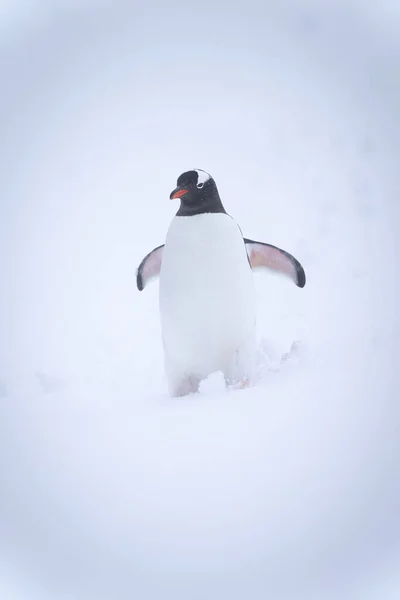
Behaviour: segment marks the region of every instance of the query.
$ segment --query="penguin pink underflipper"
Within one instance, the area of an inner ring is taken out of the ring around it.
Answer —
[[[137,286],[141,291],[154,276],[160,276],[159,302],[166,372],[171,396],[180,396],[197,391],[201,381],[213,372],[222,371],[227,384],[243,387],[253,379],[255,365],[256,335],[255,328],[256,318],[252,268],[264,267],[288,275],[300,288],[305,286],[305,273],[299,262],[288,253],[274,246],[244,238],[237,224],[224,210],[214,179],[203,170],[194,170],[183,173],[178,179],[177,186],[169,198],[180,200],[180,207],[168,230],[165,245],[157,247],[144,258],[137,271]]]

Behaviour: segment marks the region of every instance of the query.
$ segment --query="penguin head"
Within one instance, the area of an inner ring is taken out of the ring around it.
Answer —
[[[180,207],[176,216],[187,216],[205,213],[209,213],[226,212],[220,199],[217,187],[213,178],[206,172],[200,169],[196,169],[182,173],[177,180],[177,187],[170,193],[170,199],[180,199]]]

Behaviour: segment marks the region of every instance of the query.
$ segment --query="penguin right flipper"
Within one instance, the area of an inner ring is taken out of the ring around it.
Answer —
[[[144,257],[139,266],[137,270],[137,286],[140,292],[142,291],[149,281],[153,278],[158,276],[160,272],[164,245],[160,245],[162,246],[157,247]]]
[[[290,277],[298,287],[303,288],[306,282],[306,278],[304,270],[302,266],[298,260],[286,251],[272,245],[244,238],[249,261],[252,269],[263,267],[280,272]]]

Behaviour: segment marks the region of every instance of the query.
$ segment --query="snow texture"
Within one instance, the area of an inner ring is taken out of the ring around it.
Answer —
[[[400,36],[400,11],[392,2],[314,1],[203,3],[201,9],[179,1],[140,6],[128,1],[78,2],[5,2],[1,9],[0,192],[0,598],[11,600],[397,600],[400,596],[399,382],[398,366],[400,326],[398,317]],[[158,282],[138,292],[134,272],[144,255],[163,242],[177,205],[167,199],[177,177],[189,165],[202,165],[214,176],[225,206],[246,236],[289,250],[305,268],[308,284],[302,289],[261,269],[254,273],[257,310],[257,386],[225,390],[221,372],[210,375],[195,395],[171,400],[167,393],[158,308]]]

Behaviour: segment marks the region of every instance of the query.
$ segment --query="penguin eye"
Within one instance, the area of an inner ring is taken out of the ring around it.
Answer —
[[[203,188],[204,187],[204,183],[198,183],[196,187],[199,189]]]

